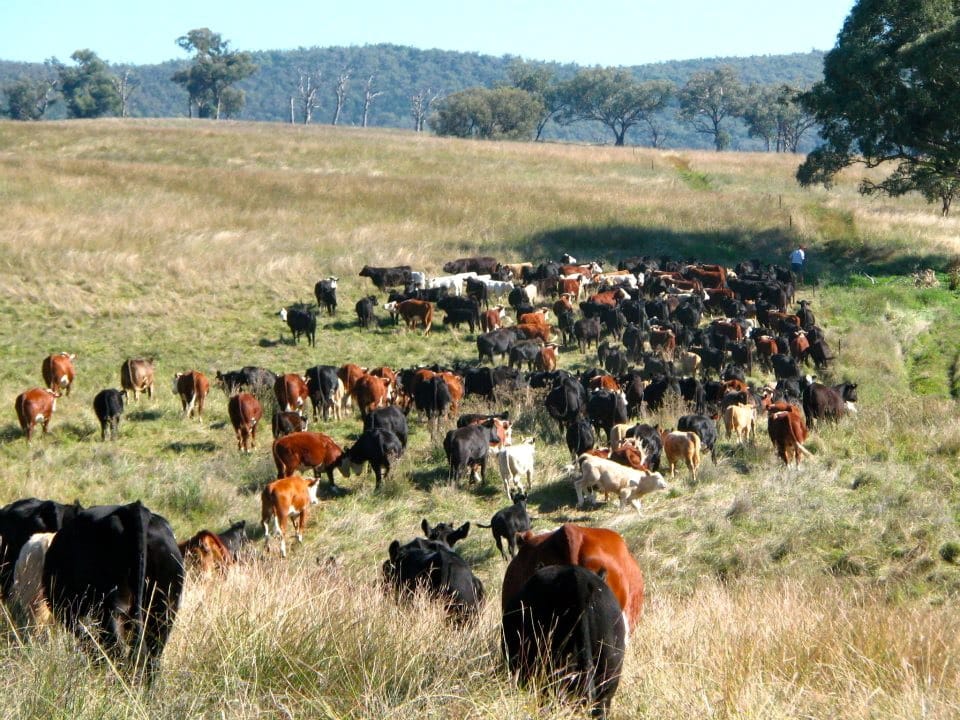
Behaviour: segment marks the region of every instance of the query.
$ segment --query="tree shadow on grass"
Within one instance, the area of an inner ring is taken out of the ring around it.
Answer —
[[[141,409],[130,412],[126,414],[126,419],[139,422],[146,421],[154,421],[159,420],[162,416],[162,412],[157,409]]]
[[[99,429],[88,425],[83,425],[75,423],[67,423],[60,426],[60,432],[65,435],[81,441],[89,440],[99,435]]]
[[[538,514],[554,513],[561,509],[575,509],[576,497],[570,482],[561,480],[531,490],[528,494],[528,507],[535,507]],[[589,519],[589,516],[579,515],[575,517],[569,516],[564,513],[550,521],[563,522],[583,522]]]
[[[0,428],[0,442],[6,443],[11,442],[24,437],[24,434],[18,425],[10,424]]]
[[[219,445],[211,441],[183,442],[178,441],[168,444],[166,447],[167,450],[180,454],[186,452],[214,452],[219,449]]]
[[[424,492],[430,492],[434,486],[444,485],[448,484],[447,479],[448,468],[444,466],[427,469],[417,470],[412,470],[408,476],[411,485]]]
[[[732,266],[740,261],[756,259],[765,264],[787,265],[789,253],[802,238],[789,227],[773,227],[757,232],[733,229],[710,232],[679,232],[674,228],[659,226],[610,225],[606,226],[573,226],[553,228],[536,233],[524,241],[529,257],[558,258],[564,253],[569,253],[581,260],[592,259],[617,260],[634,256],[646,256],[720,263]],[[808,261],[808,275],[828,281],[843,281],[856,269],[874,275],[907,275],[919,266],[944,271],[951,257],[944,253],[906,252],[899,246],[869,244],[859,241],[854,228],[852,234],[827,240]]]

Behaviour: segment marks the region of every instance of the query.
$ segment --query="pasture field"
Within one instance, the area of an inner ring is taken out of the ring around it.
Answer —
[[[830,191],[800,189],[793,181],[798,156],[704,153],[539,144],[464,142],[383,130],[175,121],[0,122],[0,398],[0,505],[28,495],[91,505],[141,500],[170,521],[179,539],[245,517],[260,549],[259,489],[275,475],[267,424],[252,455],[237,454],[222,391],[211,390],[203,423],[185,420],[170,385],[174,372],[261,366],[297,373],[317,363],[408,366],[476,360],[473,335],[436,326],[427,338],[386,324],[365,332],[357,330],[353,302],[376,291],[356,274],[362,265],[409,264],[436,274],[446,259],[484,253],[510,261],[556,258],[564,251],[589,259],[660,253],[729,264],[748,257],[783,263],[796,242],[808,246],[807,297],[837,357],[826,376],[860,383],[860,414],[815,431],[807,445],[815,455],[798,470],[782,470],[761,424],[755,446],[720,440],[718,464],[706,460],[696,485],[679,471],[667,491],[645,499],[642,516],[610,506],[577,511],[562,438],[535,393],[513,398],[514,437],[535,436],[538,465],[530,504],[536,530],[571,521],[612,527],[625,536],[646,575],[647,601],[612,709],[613,718],[954,718],[960,715],[960,420],[960,298],[947,287],[945,271],[960,251],[960,220],[943,218],[919,199],[867,200],[855,192],[859,176],[850,172]],[[6,718],[302,718],[581,717],[541,688],[519,691],[506,673],[497,641],[503,563],[487,531],[476,529],[458,548],[485,584],[489,602],[477,623],[453,629],[423,600],[399,607],[377,585],[389,541],[415,537],[422,519],[485,522],[505,502],[500,478],[491,466],[484,485],[449,486],[441,445],[412,414],[410,447],[381,493],[374,494],[372,476],[339,480],[349,494],[322,498],[286,562],[272,553],[217,579],[190,578],[159,678],[149,687],[131,686],[107,665],[92,663],[62,631],[0,638],[0,714]],[[41,359],[61,349],[77,353],[75,391],[59,401],[49,436],[25,444],[12,407],[17,393],[40,384]],[[155,397],[128,405],[118,442],[102,443],[90,403],[98,390],[119,385],[119,366],[126,357],[157,358]],[[340,313],[320,318],[316,348],[294,344],[276,313],[283,304],[311,300],[315,281],[339,275]],[[347,445],[360,433],[358,417],[313,426]],[[941,288],[916,289],[908,273],[921,266],[940,272]],[[560,366],[581,371],[597,359],[564,347]],[[655,420],[670,427],[684,410],[669,406]]]

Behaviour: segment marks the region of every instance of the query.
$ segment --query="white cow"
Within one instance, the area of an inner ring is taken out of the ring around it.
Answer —
[[[595,488],[605,493],[615,493],[619,496],[621,510],[625,508],[628,501],[640,514],[641,510],[640,497],[660,489],[667,490],[667,485],[662,475],[658,472],[636,470],[610,460],[584,453],[578,457],[581,475],[574,483],[578,499],[578,507],[583,507],[585,492],[589,491],[591,502],[595,500]]]
[[[534,468],[534,438],[526,438],[522,443],[515,445],[509,445],[492,451],[496,456],[499,471],[503,480],[506,494],[508,498],[512,498],[510,485],[514,484],[522,493],[527,494],[532,486],[532,476]],[[520,479],[522,475],[526,476],[527,485],[525,489]]]

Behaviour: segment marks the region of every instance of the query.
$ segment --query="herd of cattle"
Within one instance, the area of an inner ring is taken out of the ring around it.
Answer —
[[[365,268],[359,273],[388,295],[383,307],[394,322],[431,331],[435,307],[449,326],[467,325],[475,336],[479,362],[403,369],[318,365],[299,373],[276,374],[258,366],[216,374],[213,383],[228,394],[227,408],[239,451],[253,451],[265,404],[274,406],[271,421],[277,478],[262,489],[261,518],[266,544],[277,534],[281,556],[286,556],[286,526],[291,517],[301,541],[310,505],[317,503],[318,478],[325,473],[331,494],[339,494],[334,472],[347,477],[369,465],[379,488],[407,447],[409,413],[415,408],[446,451],[449,480],[458,483],[464,472],[483,483],[487,462],[495,461],[512,504],[493,515],[490,527],[501,555],[506,540],[510,557],[503,585],[503,645],[511,670],[528,679],[546,663],[572,667],[570,689],[603,715],[618,684],[625,643],[643,605],[643,576],[620,535],[610,530],[567,525],[551,533],[533,534],[525,501],[533,480],[535,440],[514,443],[510,413],[460,414],[461,401],[472,395],[496,404],[530,388],[544,393],[543,405],[557,424],[572,455],[577,506],[596,501],[598,491],[640,511],[640,497],[667,486],[659,468],[686,465],[694,482],[704,451],[716,461],[719,420],[739,445],[754,439],[758,417],[766,415],[768,435],[785,465],[811,454],[803,444],[815,423],[855,411],[856,384],[822,385],[801,372],[810,360],[822,371],[833,357],[806,299],[791,313],[795,290],[791,271],[747,261],[734,268],[643,257],[625,259],[615,272],[565,256],[561,262],[502,264],[491,258],[463,258],[444,265],[445,277],[430,277],[407,267]],[[178,606],[187,560],[210,570],[234,562],[247,531],[239,524],[220,534],[205,531],[178,545],[167,521],[139,504],[86,508],[26,498],[0,509],[0,590],[21,616],[36,622],[44,608],[81,638],[80,618],[95,617],[102,647],[133,649],[152,664],[161,653]],[[484,586],[452,547],[470,528],[423,522],[424,538],[390,544],[383,576],[400,591],[424,587],[444,600],[454,619],[469,619],[483,602]],[[27,390],[14,401],[18,419],[28,441],[38,423],[45,434],[59,397],[68,396],[75,378],[74,355],[59,352],[42,360],[44,386]],[[121,388],[100,391],[92,402],[104,439],[116,439],[127,394],[153,396],[154,361],[142,358],[125,360],[120,367]],[[202,372],[179,372],[172,382],[185,416],[201,418],[211,382]],[[310,402],[313,422],[339,420],[355,407],[364,425],[360,436],[346,449],[326,434],[308,430]],[[296,341],[302,335],[315,345],[317,312],[299,305],[279,311]],[[577,374],[557,367],[559,351],[576,347],[582,356],[594,345],[598,364]],[[642,422],[672,403],[689,407],[672,430]],[[316,284],[317,303],[330,315],[337,313],[337,277]],[[376,323],[380,301],[373,294],[356,302],[357,323],[365,329]],[[759,386],[746,381],[757,369],[774,374],[772,382]],[[536,641],[556,626],[549,649]],[[507,357],[507,365],[493,366],[494,357]],[[507,306],[515,312],[516,323],[507,321]]]

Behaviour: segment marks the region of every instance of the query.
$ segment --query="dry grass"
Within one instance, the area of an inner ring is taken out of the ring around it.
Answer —
[[[833,193],[799,190],[792,179],[798,157],[453,141],[389,131],[174,121],[0,123],[0,318],[0,398],[38,384],[41,357],[59,349],[77,352],[78,385],[60,402],[48,437],[27,447],[10,411],[0,428],[0,503],[30,495],[95,504],[139,499],[171,520],[178,537],[257,515],[256,490],[274,474],[266,427],[253,456],[237,455],[222,393],[212,393],[203,425],[183,420],[169,383],[174,371],[232,369],[249,364],[296,372],[318,363],[404,366],[475,359],[472,335],[437,329],[426,338],[384,325],[366,333],[354,328],[352,304],[371,289],[355,275],[363,264],[407,263],[436,272],[444,259],[481,252],[510,259],[667,253],[730,262],[747,256],[782,261],[794,242],[805,241],[823,284],[803,289],[840,354],[827,379],[860,382],[861,414],[815,433],[809,444],[816,457],[799,472],[779,468],[761,429],[756,445],[740,448],[722,439],[717,466],[706,460],[696,485],[679,473],[669,491],[646,499],[642,516],[608,507],[579,512],[567,473],[568,454],[537,393],[510,403],[519,434],[538,438],[537,478],[532,500],[539,530],[567,520],[609,526],[624,534],[647,575],[650,603],[635,637],[613,717],[952,717],[959,711],[955,604],[960,572],[939,550],[958,540],[960,431],[947,370],[958,342],[958,299],[946,290],[915,291],[900,271],[921,259],[935,267],[952,250],[953,223],[915,199],[881,202],[856,195],[856,173],[844,175]],[[156,686],[136,689],[77,653],[72,639],[58,632],[28,644],[0,642],[0,705],[10,717],[575,717],[544,692],[518,692],[504,671],[497,644],[499,589],[504,567],[488,535],[476,531],[461,548],[487,587],[491,600],[476,627],[442,630],[437,610],[424,601],[400,608],[375,585],[390,540],[415,535],[420,519],[485,522],[504,501],[494,469],[485,487],[448,487],[442,450],[414,420],[410,448],[384,492],[374,496],[372,478],[350,479],[346,498],[323,498],[287,564],[272,557],[232,573],[222,582],[191,583]],[[155,356],[159,367],[156,397],[129,408],[117,443],[102,445],[90,404],[98,389],[116,385],[119,364],[127,356]],[[316,349],[293,345],[275,313],[283,303],[311,299],[313,282],[329,274],[341,276],[339,316],[322,318]],[[319,428],[346,444],[359,433],[355,418]],[[561,365],[582,370],[595,359],[565,351]],[[654,420],[672,426],[682,408],[670,407]],[[881,281],[875,286],[856,273],[861,268]]]

